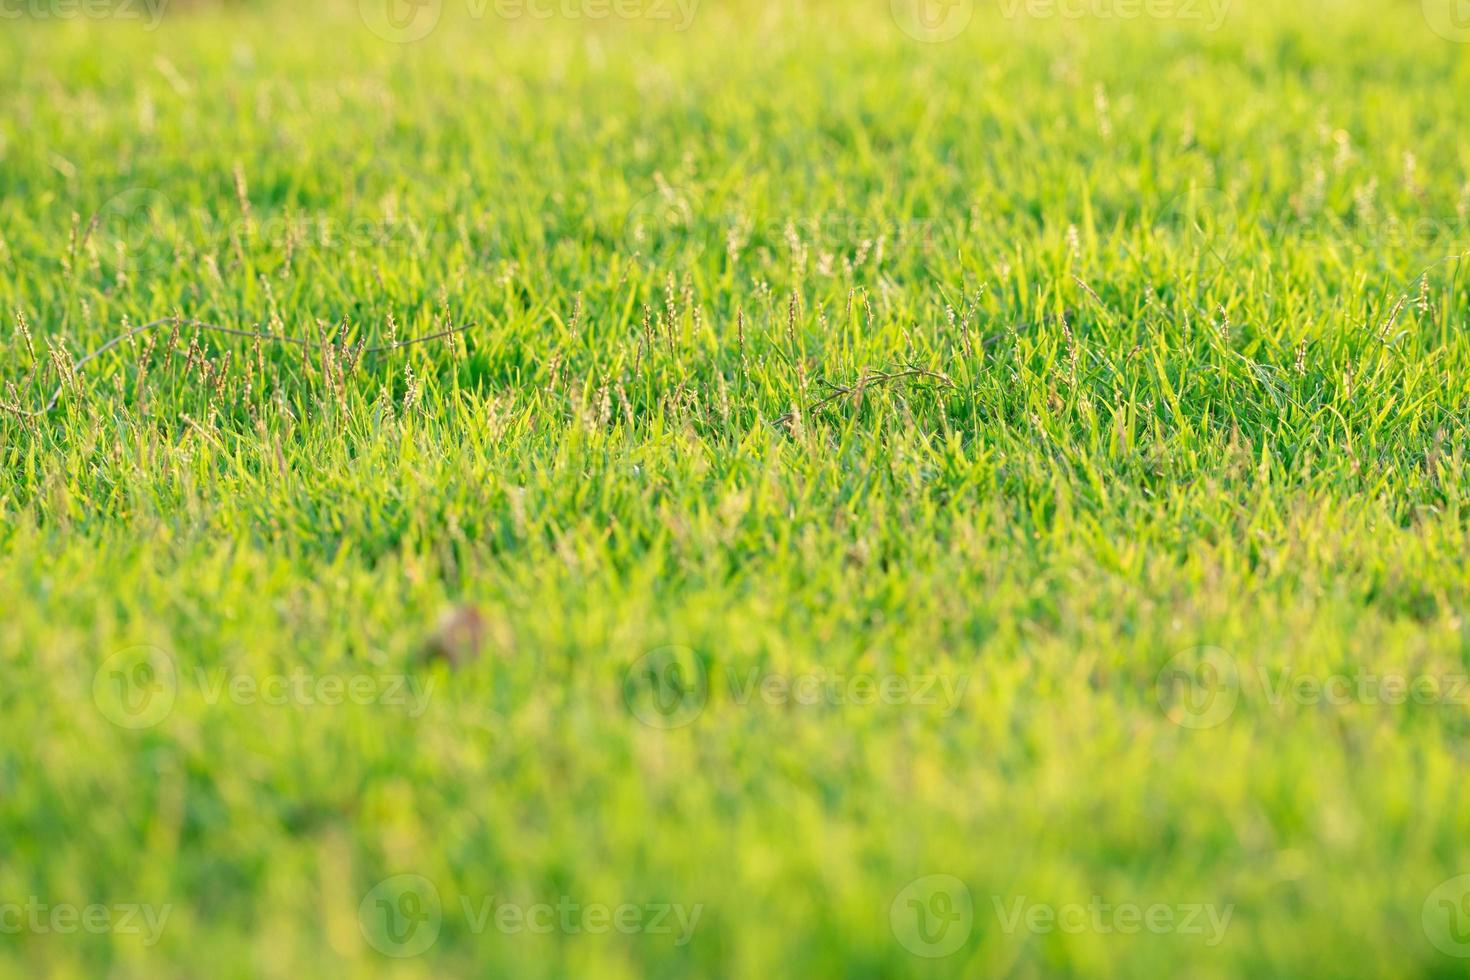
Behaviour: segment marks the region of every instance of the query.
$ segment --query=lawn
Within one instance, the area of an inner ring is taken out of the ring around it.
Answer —
[[[1470,972],[1470,446],[1470,103],[1470,36],[1449,0],[962,1],[912,8],[913,0],[428,0],[427,4],[29,0],[0,9],[0,923],[0,976],[159,977],[1463,976]]]

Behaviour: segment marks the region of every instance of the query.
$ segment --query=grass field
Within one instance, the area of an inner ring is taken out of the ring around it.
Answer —
[[[905,0],[655,0],[283,5],[38,0],[0,10],[0,664],[0,973],[11,976],[1017,977],[1462,976],[1470,972],[1470,527],[1467,523],[1470,284],[1470,31],[1441,0],[1155,0],[1145,5],[986,0],[912,10]],[[74,363],[126,331],[161,320],[82,366]]]

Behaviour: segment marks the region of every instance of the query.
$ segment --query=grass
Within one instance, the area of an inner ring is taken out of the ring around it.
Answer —
[[[1461,976],[1470,864],[1466,409],[1470,402],[1465,250],[1470,249],[1469,48],[1448,38],[1432,2],[1233,3],[1222,19],[1069,17],[982,2],[954,39],[917,41],[884,3],[705,1],[690,21],[506,18],[447,3],[436,30],[412,44],[384,42],[350,4],[181,6],[154,29],[118,18],[32,17],[0,35],[0,401],[0,649],[5,735],[0,740],[0,964],[7,975],[95,976]],[[72,373],[66,365],[132,326],[171,316],[307,341],[290,345],[164,322]],[[359,350],[459,327],[461,334],[372,354]]]

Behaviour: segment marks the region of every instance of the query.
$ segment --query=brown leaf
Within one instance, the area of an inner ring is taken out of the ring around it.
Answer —
[[[482,614],[472,605],[464,604],[446,610],[441,616],[424,650],[424,659],[431,663],[441,660],[453,669],[458,669],[478,659],[485,640],[486,623]]]

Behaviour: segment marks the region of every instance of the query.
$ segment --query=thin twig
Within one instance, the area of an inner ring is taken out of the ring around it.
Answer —
[[[130,338],[165,324],[188,326],[200,330],[295,345],[305,348],[323,348],[330,346],[330,342],[319,342],[293,337],[227,327],[191,319],[165,317],[132,329],[112,338],[100,347],[77,360],[72,367],[73,375],[90,362],[111,350]],[[361,355],[379,354],[452,336],[472,328],[475,324],[466,324],[432,334],[408,339],[394,343],[362,349]],[[43,417],[55,409],[63,392],[63,385],[58,385],[45,406],[37,412],[0,402],[0,408],[20,416],[31,418]]]
[[[223,446],[219,443],[217,439],[186,413],[182,413],[181,417],[185,423],[221,451],[225,451]]]
[[[930,378],[939,381],[942,387],[955,388],[955,383],[947,375],[920,368],[911,368],[906,370],[872,375],[863,375],[855,385],[851,386],[840,385],[823,379],[819,382],[829,388],[833,389],[833,393],[813,403],[804,410],[808,415],[843,397],[852,395],[858,390],[863,390],[872,385],[879,385],[916,377]],[[786,413],[770,423],[776,426],[790,423],[794,417],[794,413]]]

